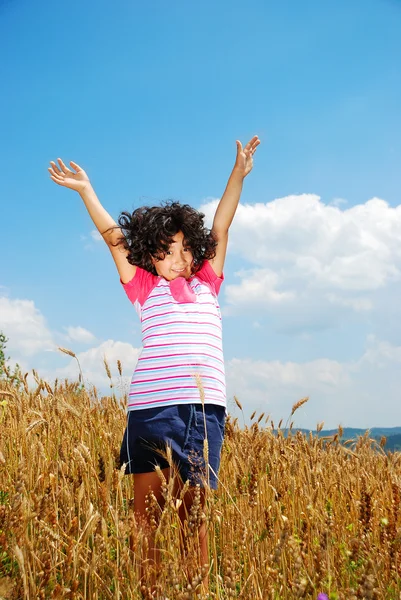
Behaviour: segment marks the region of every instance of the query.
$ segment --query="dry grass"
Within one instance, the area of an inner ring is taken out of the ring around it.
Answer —
[[[204,516],[195,503],[187,529],[181,532],[178,517],[179,501],[171,497],[171,485],[163,485],[167,505],[161,515],[154,498],[148,497],[149,516],[162,550],[162,565],[158,572],[159,597],[181,600],[201,597],[199,583],[203,575],[196,563],[196,536],[192,536],[195,525],[205,518],[210,532],[210,598],[276,599],[315,598],[322,591],[332,598],[351,600],[355,598],[401,599],[401,454],[388,455],[366,436],[347,446],[339,444],[338,436],[324,440],[299,434],[275,434],[262,415],[251,426],[242,430],[232,418],[228,419],[222,457],[219,492],[209,492]],[[57,384],[52,388],[37,377],[37,390],[18,391],[12,385],[0,384],[0,599],[141,599],[138,581],[142,553],[146,553],[147,533],[136,523],[132,510],[132,478],[124,475],[117,462],[125,421],[125,405],[114,397],[98,398],[72,383]],[[183,561],[180,553],[180,535],[195,558]],[[141,593],[150,598],[146,584]]]

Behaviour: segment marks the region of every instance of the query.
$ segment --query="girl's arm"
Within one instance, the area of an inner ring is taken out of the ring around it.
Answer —
[[[217,243],[216,252],[216,256],[209,261],[213,269],[218,276],[222,274],[224,265],[228,240],[228,232],[238,206],[242,190],[244,177],[252,170],[253,164],[253,156],[260,142],[258,136],[254,136],[243,149],[241,142],[237,140],[237,152],[236,161],[223,195],[216,210],[212,228],[212,233]]]
[[[58,159],[59,167],[55,162],[51,161],[51,168],[48,169],[52,180],[59,185],[75,190],[79,193],[96,227],[106,243],[113,257],[121,279],[123,283],[129,282],[134,276],[136,271],[136,267],[127,262],[127,252],[119,242],[123,236],[122,231],[101,204],[93,188],[85,171],[75,163],[71,161],[70,164],[74,171],[72,171],[66,167],[61,159]]]

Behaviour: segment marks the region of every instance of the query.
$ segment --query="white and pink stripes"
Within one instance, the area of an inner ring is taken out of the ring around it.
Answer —
[[[169,281],[151,274],[138,267],[134,278],[123,286],[129,298],[134,305],[141,319],[143,346],[132,378],[129,395],[128,410],[132,410],[183,403],[195,403],[201,401],[196,376],[200,376],[205,395],[205,402],[226,406],[226,399],[224,365],[222,346],[221,316],[217,296],[223,278],[217,277],[209,264],[206,260],[197,274],[185,282],[195,294],[195,300],[191,302],[182,302],[173,296]]]

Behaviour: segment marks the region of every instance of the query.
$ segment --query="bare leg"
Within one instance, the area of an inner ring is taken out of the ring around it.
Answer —
[[[208,536],[207,526],[205,522],[203,522],[195,533],[198,537],[199,549],[199,560],[198,569],[209,563]],[[184,495],[183,503],[180,508],[179,514],[182,525],[189,519],[191,508],[196,496],[196,488],[189,488],[188,492]],[[200,490],[200,505],[199,510],[203,512],[205,504],[205,491],[202,487]],[[207,573],[203,580],[203,585],[206,591],[208,590],[209,582],[209,577]],[[185,554],[187,550],[184,546],[183,550]]]
[[[199,539],[200,549],[201,567],[209,563],[208,539],[208,533],[206,524],[207,523],[203,522],[199,529]],[[208,574],[203,581],[208,586]]]
[[[145,574],[147,569],[153,572],[149,582],[151,587],[156,584],[156,572],[157,568],[160,563],[160,552],[156,546],[155,539],[155,532],[150,526],[147,512],[146,497],[151,489],[162,510],[165,502],[161,491],[162,481],[155,471],[152,472],[134,475],[134,512],[139,524],[145,525],[148,542],[148,549],[147,556],[143,558],[141,569],[141,582],[145,583]],[[198,537],[199,549],[199,560],[198,569],[209,563],[208,540],[207,524],[203,522],[195,533]],[[179,515],[182,525],[187,521],[190,514],[191,508],[196,497],[196,488],[189,488],[183,499],[183,502],[179,510]],[[205,490],[200,488],[200,505],[199,509],[203,512],[205,503]],[[170,467],[162,470],[167,482],[168,482],[171,475]],[[209,578],[207,573],[203,580],[204,591],[207,591],[209,586]],[[182,488],[182,484],[177,477],[175,493],[177,496]],[[188,551],[184,546],[183,550],[184,554]]]
[[[152,582],[154,584],[156,569],[160,561],[160,553],[155,544],[155,533],[150,526],[146,509],[146,497],[151,489],[162,510],[164,503],[164,499],[161,492],[161,480],[155,471],[147,473],[134,474],[134,511],[138,522],[146,525],[148,541],[148,552],[146,557],[144,557],[141,569],[141,581],[144,581],[145,570],[149,569],[153,570]],[[170,473],[170,467],[161,471],[168,481]]]

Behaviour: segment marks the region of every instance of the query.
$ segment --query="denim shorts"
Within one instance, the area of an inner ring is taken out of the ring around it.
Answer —
[[[179,404],[167,406],[128,411],[126,428],[121,446],[120,457],[121,464],[126,463],[126,474],[144,473],[154,471],[156,464],[162,469],[168,468],[169,464],[165,457],[166,445],[170,446],[172,451],[172,458],[183,482],[188,480],[191,486],[198,484],[203,487],[208,480],[211,489],[217,489],[217,475],[219,470],[221,450],[224,437],[225,417],[225,407],[207,403],[204,408],[204,417],[202,404]],[[208,445],[208,469],[204,459],[204,451],[205,429],[204,419],[205,417]]]

